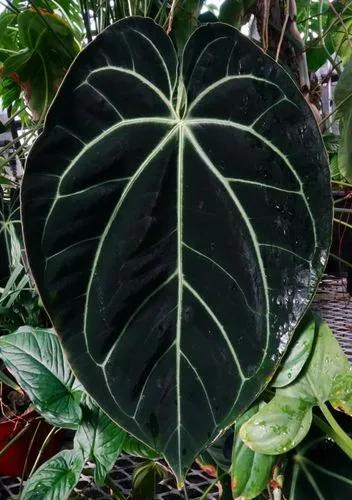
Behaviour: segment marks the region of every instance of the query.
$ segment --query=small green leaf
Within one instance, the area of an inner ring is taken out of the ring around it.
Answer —
[[[103,484],[107,475],[113,466],[121,452],[125,441],[126,433],[109,418],[91,399],[86,397],[83,406],[83,411],[82,422],[76,433],[74,443],[75,448],[81,449],[86,460],[90,459],[95,462],[96,467],[94,473],[95,482],[99,485]]]
[[[284,453],[295,447],[306,435],[310,428],[312,420],[312,406],[304,401],[277,394],[268,404],[264,406],[241,427],[240,436],[243,441],[248,447],[257,452],[271,455],[275,455]]]
[[[156,489],[159,482],[167,477],[167,471],[163,466],[156,462],[146,462],[137,467],[134,472],[132,484],[133,488],[132,495],[133,500],[154,500],[156,497]]]
[[[335,379],[334,385],[332,389],[332,393],[330,397],[330,401],[333,407],[346,413],[352,417],[352,367],[350,367],[350,371],[339,376]]]
[[[316,405],[321,405],[327,401],[332,400],[348,407],[351,396],[351,385],[349,376],[351,369],[349,362],[327,324],[318,320],[319,324],[315,346],[311,358],[297,379],[291,384],[283,388],[277,389],[274,398],[256,414],[247,421],[241,428],[240,435],[247,446],[260,453],[273,454],[283,453],[293,448],[305,437],[309,430],[312,418],[312,408]]]
[[[350,371],[350,364],[347,358],[326,322],[317,319],[318,323],[318,327],[316,343],[310,360],[302,374],[294,383],[283,389],[277,390],[277,395],[281,394],[293,398],[301,399],[313,405],[326,402],[333,396],[335,385],[339,377]]]
[[[274,387],[283,387],[293,382],[297,377],[306,363],[312,349],[315,335],[316,322],[313,316],[309,314],[303,321],[295,333],[295,335],[283,360],[271,385]]]
[[[134,456],[151,460],[155,460],[156,459],[161,458],[161,454],[157,452],[137,439],[130,435],[127,435],[124,441],[123,447],[123,451],[128,454]]]
[[[238,28],[242,25],[244,16],[252,5],[255,3],[255,0],[225,0],[221,5],[219,15],[219,21],[229,24]]]
[[[272,470],[274,465],[278,460],[276,456],[260,454],[253,451],[245,445],[238,435],[242,425],[258,411],[259,406],[255,405],[243,415],[237,422],[235,428],[235,435],[232,454],[231,476],[232,490],[234,498],[240,497],[243,500],[249,500],[255,498],[265,489],[267,484],[270,479]]]
[[[230,468],[231,464],[231,457],[233,445],[234,435],[234,431],[232,427],[231,427],[206,450],[212,459],[219,468],[227,472]]]
[[[175,40],[178,52],[181,53],[189,37],[198,25],[198,18],[200,14],[201,8],[204,1],[194,0],[181,0],[176,3],[175,13],[171,32]]]
[[[37,409],[47,421],[56,426],[75,428],[79,425],[81,418],[81,410],[80,406],[81,390],[67,362],[58,339],[54,331],[25,326],[10,334],[0,338],[0,356],[6,366],[29,397]]]
[[[6,178],[7,177],[0,176],[0,185],[10,186],[14,186],[13,182],[10,182],[12,181]]]
[[[84,459],[82,453],[78,450],[64,450],[59,453],[42,465],[27,482],[21,496],[21,500],[67,500],[71,492],[79,480],[84,464]]]

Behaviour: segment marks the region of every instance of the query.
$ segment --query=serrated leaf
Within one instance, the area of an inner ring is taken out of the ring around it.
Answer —
[[[104,484],[105,478],[115,463],[123,448],[126,435],[126,433],[119,427],[95,404],[89,398],[85,398],[82,408],[83,413],[81,423],[75,435],[74,444],[75,448],[81,449],[85,459],[91,459],[95,464],[94,476],[95,482],[99,485]]]
[[[308,315],[300,324],[283,359],[281,364],[277,370],[277,374],[271,383],[271,387],[282,387],[286,386],[294,381],[300,373],[307,361],[313,347],[316,327],[316,321],[313,315]]]
[[[216,23],[200,27],[191,37],[185,49],[178,79],[176,52],[164,31],[150,19],[127,18],[108,28],[81,53],[72,66],[47,117],[45,129],[30,154],[22,187],[22,212],[28,259],[44,304],[63,343],[76,374],[99,405],[126,430],[164,455],[180,479],[198,454],[254,400],[275,369],[316,288],[328,254],[332,216],[329,170],[318,127],[305,100],[287,73],[253,43],[230,26]]]
[[[81,391],[64,355],[57,337],[53,330],[27,327],[20,327],[16,332],[0,337],[0,357],[17,382],[27,394],[37,409],[46,420],[55,426],[75,428],[79,425],[81,418],[80,400],[81,396]]]
[[[84,463],[84,459],[80,450],[63,450],[45,463],[34,473],[26,483],[23,491],[21,495],[21,500],[67,500],[71,492],[79,480],[80,475],[83,469]]]
[[[242,440],[252,449],[260,453],[277,454],[286,452],[298,445],[309,431],[312,419],[312,408],[323,404],[328,401],[338,399],[343,401],[351,395],[349,386],[345,383],[341,384],[341,378],[352,372],[347,358],[327,324],[320,321],[316,342],[311,358],[298,378],[291,384],[285,387],[277,389],[274,397],[266,406],[262,408],[242,426],[240,433]]]

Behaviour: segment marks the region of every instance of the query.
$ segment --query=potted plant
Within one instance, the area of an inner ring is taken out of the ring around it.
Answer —
[[[326,323],[309,310],[327,261],[331,238],[333,212],[329,165],[316,118],[319,112],[312,99],[305,47],[297,30],[296,3],[290,1],[284,13],[277,1],[267,9],[255,2],[243,2],[234,17],[231,2],[223,2],[218,22],[198,26],[200,2],[187,11],[183,2],[169,4],[129,2],[96,14],[97,31],[109,24],[74,60],[49,110],[42,133],[29,154],[21,191],[23,232],[29,268],[54,329],[25,326],[0,338],[0,355],[7,368],[45,421],[74,430],[73,444],[33,471],[26,483],[21,497],[68,498],[90,459],[95,464],[94,477],[97,484],[108,484],[116,498],[124,498],[108,474],[121,451],[137,445],[150,460],[133,475],[134,498],[154,498],[156,482],[173,473],[180,489],[194,460],[212,472],[224,498],[255,498],[266,493],[271,498],[301,499],[305,491],[318,498],[349,496],[351,480],[346,462],[352,459],[352,439],[335,412],[351,415],[351,366]],[[229,24],[239,24],[253,12],[264,51]],[[318,462],[320,450],[329,447],[337,463]],[[310,13],[322,34],[322,1],[317,12]],[[88,37],[93,39],[87,8],[82,9]],[[326,480],[322,492],[319,477],[334,478],[333,488]],[[333,12],[339,23],[343,11]],[[331,50],[322,42],[325,55]],[[277,61],[284,58],[285,70]]]

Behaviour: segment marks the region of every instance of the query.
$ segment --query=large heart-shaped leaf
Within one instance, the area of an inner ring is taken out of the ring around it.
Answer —
[[[291,333],[310,301],[326,261],[331,231],[331,207],[328,166],[319,130],[307,104],[288,74],[249,40],[229,25],[217,24],[202,26],[187,42],[178,76],[176,52],[164,31],[150,19],[127,18],[110,27],[80,54],[71,68],[48,115],[45,130],[30,153],[22,188],[22,213],[28,257],[41,297],[63,342],[73,368],[87,390],[113,419],[135,436],[163,454],[181,478],[200,450],[244,411],[269,380],[290,339]]]

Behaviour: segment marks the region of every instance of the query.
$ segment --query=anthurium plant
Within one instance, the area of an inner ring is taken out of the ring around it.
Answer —
[[[29,153],[21,190],[21,218],[26,260],[52,328],[26,326],[0,338],[0,355],[5,365],[43,417],[53,425],[74,430],[73,448],[64,450],[34,471],[25,484],[22,499],[68,499],[88,461],[95,463],[94,478],[97,484],[109,484],[116,498],[124,498],[108,474],[123,451],[146,458],[133,477],[133,498],[155,498],[157,483],[172,474],[181,489],[194,460],[215,477],[202,499],[216,486],[224,498],[299,498],[306,485],[316,498],[330,498],[331,488],[321,491],[319,476],[335,478],[337,494],[351,490],[352,478],[345,465],[340,471],[312,458],[323,448],[330,445],[343,464],[352,458],[352,441],[337,411],[349,418],[352,406],[352,374],[350,364],[326,323],[309,310],[328,258],[332,232],[333,210],[329,162],[317,121],[291,73],[230,24],[215,22],[171,33],[184,14],[173,2],[166,22],[160,23],[163,10],[153,19],[135,15],[129,1],[128,15],[101,32],[73,61],[46,115],[50,98],[44,101],[45,127]],[[238,2],[235,25],[247,14],[253,2]],[[77,44],[65,30],[73,59]],[[232,2],[225,2],[220,17],[226,20]]]
[[[330,242],[332,213],[329,170],[318,127],[304,98],[286,72],[250,40],[228,25],[219,23],[202,26],[189,38],[179,63],[172,42],[163,29],[152,20],[135,17],[123,19],[103,32],[76,58],[46,118],[45,129],[30,152],[22,185],[22,217],[27,255],[40,295],[79,380],[107,414],[131,433],[163,454],[181,483],[195,456],[247,408],[272,376],[303,313],[310,302],[326,262]]]

